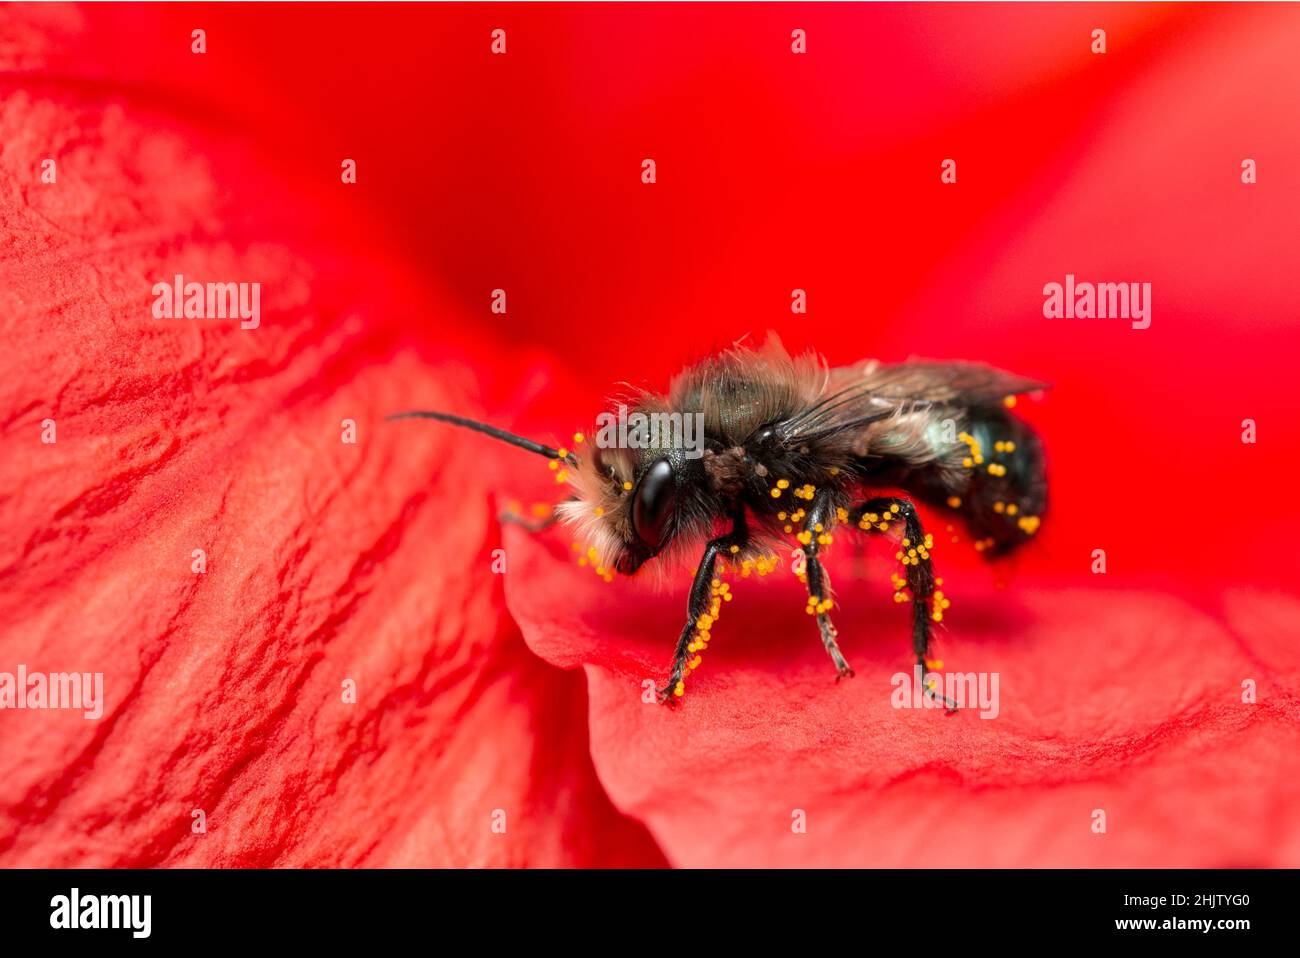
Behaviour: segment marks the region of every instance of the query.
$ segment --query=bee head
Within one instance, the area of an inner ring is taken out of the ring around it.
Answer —
[[[699,459],[688,456],[684,448],[663,444],[623,447],[595,442],[581,454],[553,448],[486,424],[438,411],[414,410],[386,417],[390,419],[432,419],[467,428],[552,459],[557,479],[569,482],[575,494],[556,508],[563,522],[576,527],[577,540],[587,548],[598,572],[631,575],[650,559],[663,554],[687,529],[708,524],[699,505],[698,481]],[[574,444],[583,440],[579,433]]]
[[[626,575],[634,574],[645,562],[663,552],[673,540],[679,528],[677,507],[682,476],[682,457],[673,449],[596,448],[568,473],[576,498],[558,506],[562,520],[577,527],[578,538],[594,548],[599,565]]]

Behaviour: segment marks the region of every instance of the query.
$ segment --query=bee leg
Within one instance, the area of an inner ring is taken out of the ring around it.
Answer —
[[[823,491],[816,495],[808,512],[804,529],[799,536],[805,558],[805,578],[809,594],[807,612],[816,616],[824,646],[837,668],[837,681],[855,675],[841,652],[836,641],[837,632],[826,611],[832,607],[829,578],[818,556],[819,547],[829,543],[834,513],[834,500],[828,492]]]
[[[527,531],[531,533],[541,532],[555,524],[559,518],[557,509],[553,508],[546,516],[538,519],[528,519],[508,509],[498,515],[499,522],[520,525]]]
[[[535,533],[543,531],[556,523],[558,517],[554,511],[541,519],[529,519],[509,511],[504,511],[498,517],[500,522],[508,524],[515,524],[520,526],[530,533]]]
[[[684,694],[683,678],[692,652],[689,645],[698,632],[707,632],[713,620],[709,613],[711,606],[713,580],[717,557],[721,552],[730,554],[733,547],[738,551],[744,548],[749,538],[746,520],[743,511],[735,514],[731,533],[709,540],[696,571],[689,597],[687,619],[676,646],[671,673],[667,685],[657,691],[659,703],[671,705]]]
[[[897,557],[904,565],[906,572],[905,587],[910,590],[913,606],[913,647],[924,681],[931,675],[928,655],[932,622],[942,621],[942,613],[946,600],[935,588],[935,579],[929,551],[929,543],[912,502],[900,498],[886,497],[869,500],[850,512],[850,519],[859,529],[872,533],[886,533],[900,520],[905,528]],[[926,684],[926,695],[932,699],[943,699],[949,714],[956,710],[956,703]],[[901,585],[895,595],[907,597]],[[903,580],[895,579],[896,587]]]

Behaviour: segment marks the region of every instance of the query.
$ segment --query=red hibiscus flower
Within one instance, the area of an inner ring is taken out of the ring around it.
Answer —
[[[1296,11],[1254,8],[547,7],[282,9],[189,7],[11,7],[0,13],[3,364],[0,481],[0,674],[103,673],[102,715],[39,706],[0,708],[0,866],[1300,865],[1297,600],[1288,556],[1300,519],[1293,493],[1295,310]],[[688,582],[662,593],[580,568],[562,531],[532,536],[495,518],[508,503],[558,497],[546,469],[523,453],[438,424],[385,423],[385,414],[418,405],[487,418],[549,443],[588,423],[620,379],[659,388],[684,362],[768,328],[840,365],[868,357],[977,359],[1054,383],[1044,400],[1018,407],[1047,443],[1052,509],[1031,545],[1009,562],[989,567],[940,513],[926,512],[952,606],[936,649],[950,670],[1000,676],[997,718],[892,707],[890,677],[910,667],[906,615],[890,600],[888,549],[832,554],[841,644],[858,677],[837,685],[792,576],[740,581],[681,710],[647,703],[643,683],[665,678]],[[1151,283],[1151,323],[1045,317],[1043,287],[1066,278]],[[186,282],[258,285],[257,314],[185,315]],[[807,292],[807,314],[790,312],[793,289]]]

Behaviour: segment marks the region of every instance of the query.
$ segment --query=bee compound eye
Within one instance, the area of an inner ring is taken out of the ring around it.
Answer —
[[[676,497],[676,485],[673,467],[669,459],[658,459],[643,474],[634,493],[632,520],[634,530],[645,546],[653,552],[657,552],[662,544],[665,532],[672,515]]]

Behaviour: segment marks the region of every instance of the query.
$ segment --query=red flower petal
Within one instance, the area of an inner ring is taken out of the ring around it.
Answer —
[[[889,599],[888,572],[855,582],[843,561],[833,564],[841,645],[858,676],[840,684],[803,607],[803,588],[787,571],[762,580],[730,579],[737,600],[726,605],[701,668],[689,680],[683,709],[671,710],[644,700],[643,682],[664,680],[685,605],[685,595],[620,597],[585,570],[560,565],[554,550],[520,536],[507,539],[516,570],[507,583],[510,605],[532,649],[559,666],[584,665],[591,691],[592,751],[601,778],[619,809],[646,822],[674,865],[747,866],[1156,866],[1275,865],[1294,862],[1300,834],[1291,810],[1300,802],[1300,728],[1293,652],[1281,674],[1262,664],[1261,649],[1182,599],[1154,593],[1085,590],[1026,578],[1001,591],[948,581],[956,627],[939,642],[949,672],[999,672],[1001,712],[989,721],[972,711],[900,710],[891,706],[891,675],[910,670],[908,616]],[[1272,647],[1295,603],[1248,607],[1274,624],[1250,630]],[[1109,818],[1106,835],[1092,834],[1091,815],[1099,807]],[[1258,683],[1259,704],[1242,703],[1242,679]],[[790,831],[795,810],[806,813],[807,834]]]
[[[98,87],[49,77],[7,97],[0,108],[3,249],[0,253],[0,315],[8,345],[0,364],[5,455],[0,462],[0,670],[104,672],[104,714],[97,722],[70,711],[0,711],[0,863],[6,866],[293,865],[660,865],[663,859],[643,829],[612,809],[593,773],[585,739],[585,693],[580,680],[539,662],[520,641],[488,563],[496,541],[478,456],[447,434],[382,422],[382,414],[420,402],[451,404],[453,372],[430,370],[393,346],[412,303],[450,315],[454,307],[365,255],[355,240],[345,254],[312,238],[351,235],[301,204],[223,141]],[[262,325],[244,331],[237,320],[154,319],[151,286],[178,273],[197,281],[260,282]],[[49,155],[59,162],[56,184],[39,182],[40,162]],[[45,419],[56,421],[56,443],[41,442]],[[344,421],[354,421],[359,441],[343,442]],[[192,570],[196,549],[205,550],[206,572]],[[347,680],[356,683],[355,705],[343,700]]]

